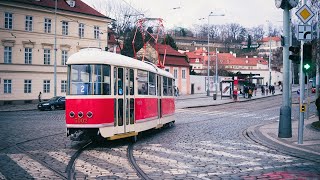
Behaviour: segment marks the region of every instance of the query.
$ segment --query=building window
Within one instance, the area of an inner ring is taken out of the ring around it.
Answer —
[[[44,80],[43,83],[43,92],[46,93],[50,93],[50,80]]]
[[[62,21],[62,35],[68,35],[68,22],[66,21]]]
[[[65,80],[61,80],[61,93],[66,93],[67,85],[67,81]]]
[[[32,48],[25,48],[25,64],[32,64]]]
[[[177,74],[177,69],[174,69],[174,78],[175,78],[179,77],[177,76],[178,72]]]
[[[182,79],[186,79],[186,71],[184,70],[182,70]]]
[[[6,79],[4,79],[4,93],[7,94],[11,94],[12,80]]]
[[[62,52],[62,57],[61,61],[62,59],[61,65],[66,65],[67,60],[68,56],[68,52],[64,50]]]
[[[84,36],[84,24],[83,23],[79,23],[79,38],[83,38]]]
[[[170,72],[170,70],[169,69],[165,69],[165,71]]]
[[[47,33],[51,33],[51,19],[47,18],[45,18],[44,21],[44,32]]]
[[[46,64],[50,65],[50,49],[44,49],[44,64]]]
[[[195,62],[199,62],[199,61],[198,57],[195,61]]]
[[[94,26],[94,37],[95,39],[99,39],[99,34],[100,36],[99,31],[99,27],[98,26]]]
[[[12,25],[13,23],[12,20],[13,22],[13,17],[12,13],[10,13],[6,12],[5,15],[5,29],[12,29]]]
[[[24,93],[31,93],[32,81],[30,80],[24,80]]]
[[[4,63],[9,64],[13,63],[12,62],[12,47],[10,47],[6,46],[5,48],[4,46]]]
[[[33,22],[32,24],[33,18],[32,16],[26,16],[25,23],[25,30],[28,31],[32,31],[32,26]]]

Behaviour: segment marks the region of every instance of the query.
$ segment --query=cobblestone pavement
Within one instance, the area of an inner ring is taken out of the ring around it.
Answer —
[[[160,130],[156,130],[143,133],[142,138],[134,145],[134,156],[141,169],[152,179],[290,179],[320,179],[320,162],[310,160],[303,158],[304,152],[293,156],[273,148],[266,147],[265,145],[256,143],[243,134],[248,127],[274,122],[279,119],[279,98],[273,97],[268,100],[264,99],[246,102],[199,108],[185,109],[178,109],[176,114],[177,119],[174,127]],[[19,112],[0,112],[0,138],[4,141],[0,142],[0,179],[66,179],[65,169],[70,158],[80,145],[71,141],[65,136],[64,111],[46,111],[42,112],[36,111],[23,111]],[[90,147],[81,154],[75,164],[76,179],[140,179],[128,162],[126,148],[128,144],[128,140],[121,140]]]

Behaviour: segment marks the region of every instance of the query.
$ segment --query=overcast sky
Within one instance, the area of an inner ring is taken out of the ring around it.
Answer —
[[[130,3],[131,3],[133,7],[149,10],[150,16],[157,17],[162,17],[165,21],[167,25],[171,27],[175,25],[178,26],[189,26],[200,23],[198,19],[201,18],[207,18],[210,12],[218,14],[225,14],[225,16],[210,17],[210,23],[216,23],[220,24],[236,22],[246,27],[256,26],[262,24],[267,24],[266,20],[270,20],[275,25],[281,24],[282,18],[282,10],[275,7],[274,0],[161,0],[157,1],[151,0],[125,0]],[[207,23],[207,19],[202,21],[202,23]],[[182,7],[179,9],[173,10],[176,7]]]
[[[263,24],[266,29],[269,21],[275,26],[282,26],[282,10],[275,7],[274,0],[116,0],[125,2],[129,4],[137,10],[146,10],[146,16],[151,17],[162,18],[164,19],[166,28],[171,28],[175,26],[190,27],[194,24],[208,23],[207,17],[211,11],[215,14],[225,14],[225,16],[216,16],[210,17],[210,24],[215,24],[238,23],[245,27],[251,27]],[[98,0],[82,0],[89,4],[92,2]],[[200,21],[199,18],[206,18],[205,20]],[[112,0],[107,0],[105,1],[109,2]],[[179,9],[173,9],[179,7]]]

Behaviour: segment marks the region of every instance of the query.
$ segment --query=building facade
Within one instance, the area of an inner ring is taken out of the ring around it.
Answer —
[[[65,95],[67,87],[67,72],[66,62],[69,56],[83,48],[88,47],[98,47],[103,48],[107,46],[108,34],[108,25],[111,21],[111,19],[101,14],[80,0],[61,0],[57,1],[39,0],[32,0],[28,1],[20,0],[12,0],[10,1],[0,1],[0,19],[2,20],[0,26],[0,37],[1,41],[0,52],[0,105],[5,104],[29,103],[37,100],[40,91],[42,94],[42,99],[48,99],[56,95]]]

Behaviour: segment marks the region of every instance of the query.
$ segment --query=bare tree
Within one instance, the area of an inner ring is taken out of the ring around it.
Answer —
[[[262,39],[265,33],[264,30],[263,25],[260,25],[256,27],[253,27],[248,30],[248,31],[250,35],[251,33],[252,41],[257,41]]]
[[[126,32],[130,32],[128,31],[133,28],[134,25],[138,18],[141,18],[143,14],[142,11],[137,10],[131,6],[131,4],[126,3],[122,1],[102,0],[96,0],[91,3],[94,9],[95,9],[101,13],[113,19],[114,21],[110,24],[110,28],[114,31],[116,35],[116,39],[119,44],[119,39],[124,39],[125,37]]]

